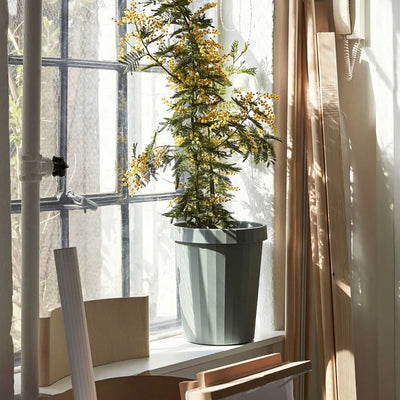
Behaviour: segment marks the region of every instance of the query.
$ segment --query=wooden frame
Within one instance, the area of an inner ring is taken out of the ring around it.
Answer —
[[[185,381],[180,383],[181,400],[213,400],[222,399],[228,396],[254,389],[275,381],[296,376],[311,370],[311,361],[305,361],[282,363],[281,354],[273,354],[261,357],[202,372],[197,375],[197,381]]]
[[[345,201],[340,126],[340,112],[336,58],[336,49],[335,34],[331,32],[322,32],[317,34],[317,38],[319,69],[319,84],[322,118],[323,145],[325,158],[325,173],[329,243],[330,250],[329,255],[332,291],[336,371],[338,400],[349,400],[357,398],[356,389],[356,380],[354,354],[354,343],[352,321],[351,296],[351,269],[349,259],[346,216],[345,211]]]

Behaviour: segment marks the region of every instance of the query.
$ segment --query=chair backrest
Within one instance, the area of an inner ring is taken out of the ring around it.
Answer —
[[[133,376],[107,379],[95,382],[98,400],[180,400],[179,389],[179,384],[184,378],[164,376],[139,375]],[[36,400],[74,400],[72,389],[61,394],[50,397],[43,396]]]
[[[103,299],[85,302],[85,309],[93,366],[97,366],[129,359],[149,357],[149,330],[148,307],[148,297],[132,297],[126,298]],[[40,319],[40,377],[39,382],[40,386],[48,386],[60,379],[70,374],[69,362],[65,336],[63,317],[61,307],[51,311],[50,317]]]

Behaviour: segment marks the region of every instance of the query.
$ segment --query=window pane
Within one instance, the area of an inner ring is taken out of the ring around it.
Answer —
[[[77,248],[81,277],[82,286],[85,300],[114,297],[120,297],[122,293],[121,260],[121,208],[118,206],[110,206],[106,207],[100,207],[95,211],[87,211],[85,214],[82,210],[70,211],[70,245]]]
[[[58,111],[59,107],[59,72],[58,68],[50,67],[42,67],[41,84],[41,132],[40,151],[42,155],[51,158],[59,153],[58,147],[59,117]],[[10,156],[11,168],[11,193],[12,199],[17,199],[21,198],[21,193],[20,182],[18,177],[19,161],[21,153],[22,119],[22,98],[23,66],[9,65],[9,84],[10,120],[9,124],[10,134],[10,148],[11,152]],[[52,177],[42,179],[41,184],[40,193],[41,197],[49,197],[54,196],[57,192],[57,180]]]
[[[100,60],[117,61],[117,52],[116,48],[117,40],[117,35],[116,24],[111,20],[115,17],[116,1],[112,0],[104,0],[100,2],[92,0],[69,0],[69,57],[80,59]]]
[[[147,72],[136,72],[128,77],[128,103],[129,133],[128,131],[129,159],[132,155],[131,151],[133,143],[138,142],[138,151],[143,151],[146,145],[149,144],[152,137],[159,124],[169,114],[167,106],[163,103],[162,99],[170,97],[171,92],[167,85],[167,80],[163,73]],[[140,191],[140,194],[144,194],[160,192],[171,192],[175,190],[173,177],[170,169],[160,175],[157,181],[151,181],[148,186]],[[173,143],[171,136],[167,131],[163,131],[159,136],[157,142],[160,145]]]
[[[69,70],[68,101],[68,160],[69,168],[67,172],[67,187],[76,193],[114,192],[116,188],[117,109],[117,72],[111,71],[73,68]]]
[[[150,324],[160,323],[177,319],[177,298],[174,252],[174,244],[170,237],[171,226],[168,218],[160,215],[167,210],[168,202],[164,202],[136,203],[130,205],[130,245],[131,291],[131,295],[149,295],[149,302]]]
[[[59,306],[58,285],[53,254],[53,250],[60,247],[60,220],[58,212],[52,211],[41,213],[40,220],[40,315],[44,316],[48,315],[48,311]],[[12,253],[13,269],[13,310],[12,333],[14,344],[14,351],[17,352],[21,350],[21,280],[22,276],[21,265],[21,215],[12,215],[12,241],[13,249]]]
[[[55,57],[60,57],[60,26],[61,0],[43,0],[43,13],[42,36],[42,56]],[[22,54],[23,50],[23,26],[24,10],[23,0],[8,0],[9,14],[9,50],[10,54]]]

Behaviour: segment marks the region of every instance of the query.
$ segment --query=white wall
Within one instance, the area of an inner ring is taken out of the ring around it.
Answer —
[[[278,220],[274,215],[279,206],[280,197],[275,197],[274,173],[278,169],[266,168],[264,164],[256,166],[250,162],[245,162],[241,173],[232,179],[234,185],[240,188],[230,206],[236,219],[241,220],[254,221],[266,223],[268,232],[268,238],[263,245],[263,254],[261,266],[256,329],[256,334],[263,332],[284,329],[284,261],[274,247],[281,237],[277,230],[282,231],[283,227],[278,225],[285,219]],[[218,27],[221,31],[220,40],[228,52],[234,39],[238,41],[241,50],[247,40],[250,44],[249,48],[244,57],[248,65],[252,67],[257,67],[257,74],[255,78],[235,79],[234,84],[238,87],[245,87],[251,90],[273,92],[283,96],[286,92],[286,87],[281,91],[282,85],[275,85],[273,70],[273,61],[276,66],[274,46],[280,47],[274,36],[274,0],[223,0],[222,5],[218,10],[219,14],[217,17]],[[275,148],[279,156],[285,151],[285,144],[276,143]],[[285,126],[278,121],[279,132],[285,132]],[[280,159],[281,167],[277,174],[283,171],[281,165],[285,163]],[[276,108],[280,108],[280,102],[274,104]],[[287,52],[286,47],[283,51]]]
[[[399,219],[400,195],[398,182],[400,177],[400,154],[396,128],[399,129],[399,92],[397,83],[399,72],[399,36],[400,18],[398,0],[367,0],[367,42],[362,54],[361,64],[356,65],[353,80],[348,83],[344,77],[343,44],[341,40],[337,41],[340,98],[342,115],[342,127],[349,221],[351,253],[353,272],[352,289],[358,399],[366,400],[388,400],[399,398],[400,393],[395,394],[395,339],[400,333],[400,324],[395,325],[395,305],[398,300],[399,284],[395,282],[395,275],[399,279],[400,256],[399,236],[400,232]]]

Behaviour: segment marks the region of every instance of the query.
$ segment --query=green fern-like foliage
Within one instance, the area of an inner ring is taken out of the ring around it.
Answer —
[[[241,51],[237,41],[233,43],[229,53],[222,55],[223,47],[215,40],[219,32],[214,28],[212,20],[206,17],[206,11],[217,4],[209,3],[195,11],[191,10],[191,0],[145,0],[137,3],[133,1],[118,24],[129,24],[132,32],[121,38],[119,61],[124,64],[129,72],[154,68],[163,68],[174,95],[164,101],[169,105],[171,115],[162,122],[155,133],[151,142],[139,155],[135,145],[133,156],[124,179],[132,195],[156,176],[160,170],[170,165],[173,169],[176,189],[183,188],[182,195],[174,199],[165,215],[174,219],[184,220],[189,227],[206,228],[228,228],[236,225],[231,213],[224,206],[238,189],[232,186],[230,177],[242,169],[232,161],[232,155],[238,154],[245,160],[252,156],[255,163],[272,164],[275,159],[273,141],[278,140],[274,114],[271,103],[278,96],[268,93],[251,92],[231,88],[232,96],[227,99],[227,88],[231,86],[230,76],[237,74],[256,75],[256,69],[247,67],[242,59],[248,44]],[[174,146],[157,146],[157,136],[164,130],[168,130],[175,140]]]

